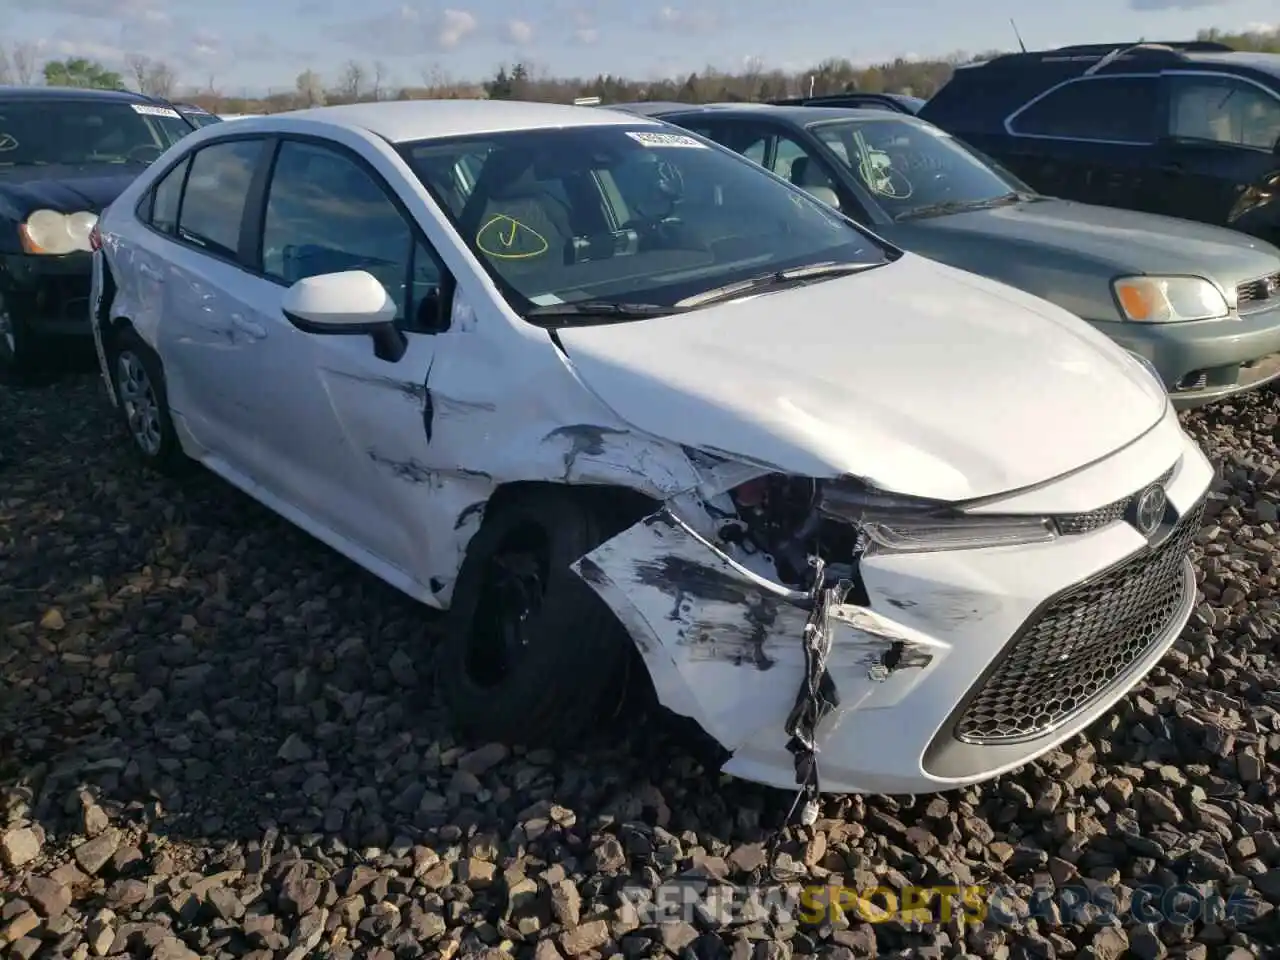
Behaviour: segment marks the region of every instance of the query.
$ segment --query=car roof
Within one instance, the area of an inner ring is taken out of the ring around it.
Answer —
[[[1187,59],[1193,62],[1219,66],[1241,66],[1275,75],[1280,77],[1280,54],[1248,51],[1234,51],[1232,52],[1193,53],[1187,55]]]
[[[725,116],[736,119],[765,115],[799,127],[805,127],[821,121],[857,119],[912,119],[911,115],[875,108],[838,107],[758,104],[736,104],[731,106],[713,105],[675,110],[659,115],[665,117],[692,117],[704,115]]]
[[[646,123],[650,121],[637,115],[600,107],[483,99],[390,101],[329,106],[281,113],[250,121],[262,129],[288,127],[294,120],[317,122],[341,127],[365,129],[393,143],[510,131]]]
[[[9,100],[34,99],[57,100],[100,100],[139,103],[167,103],[156,98],[125,90],[109,90],[71,87],[29,86],[0,86],[0,97]]]

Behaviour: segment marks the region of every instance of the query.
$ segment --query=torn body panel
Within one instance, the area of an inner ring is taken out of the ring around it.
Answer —
[[[632,635],[649,670],[660,702],[673,712],[692,718],[731,753],[750,743],[765,742],[780,749],[786,746],[788,721],[799,691],[807,687],[805,634],[816,609],[822,618],[820,629],[831,643],[825,664],[839,699],[839,712],[891,706],[946,660],[951,650],[936,641],[861,606],[833,601],[829,593],[798,591],[759,576],[698,533],[669,509],[662,509],[583,557],[574,568],[614,611]],[[814,733],[819,752],[834,714]]]

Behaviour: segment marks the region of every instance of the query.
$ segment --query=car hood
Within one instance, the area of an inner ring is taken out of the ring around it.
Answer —
[[[0,215],[16,220],[23,220],[36,210],[49,209],[64,213],[87,212],[100,213],[146,168],[140,164],[87,164],[83,165],[64,165],[0,167]]]
[[[1064,269],[1095,269],[1109,279],[1122,274],[1157,274],[1202,276],[1218,282],[1226,292],[1239,284],[1280,270],[1280,251],[1269,243],[1234,230],[1170,217],[1047,198],[1002,207],[903,222],[881,228],[883,235],[906,248],[985,275],[1005,277],[1000,268],[1017,269],[1007,258],[1027,254],[1043,262],[1050,258]]]
[[[897,262],[860,274],[646,321],[561,329],[558,338],[584,385],[632,426],[654,436],[803,476],[855,475],[887,491],[954,501],[986,497],[1041,483],[1105,457],[1155,426],[1168,404],[1164,391],[1136,360],[1082,321],[1046,302],[986,279],[908,254]]]

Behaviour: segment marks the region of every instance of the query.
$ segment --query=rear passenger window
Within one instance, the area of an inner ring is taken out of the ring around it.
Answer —
[[[153,204],[151,209],[150,224],[156,229],[168,234],[174,233],[177,226],[177,220],[184,179],[189,163],[189,158],[180,163],[157,183],[153,190]]]
[[[182,201],[178,232],[182,238],[226,256],[235,256],[239,245],[240,228],[250,184],[263,147],[262,140],[240,140],[213,144],[198,151],[193,158]]]
[[[1153,143],[1158,137],[1159,86],[1156,77],[1101,77],[1094,79],[1076,81],[1055,89],[1015,114],[1010,123],[1012,132],[1019,135],[1040,136],[1078,140],[1144,144]]]

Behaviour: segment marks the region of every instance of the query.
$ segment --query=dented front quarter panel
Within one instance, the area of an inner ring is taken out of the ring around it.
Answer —
[[[678,445],[639,433],[619,419],[582,384],[544,330],[511,324],[487,298],[475,297],[461,287],[455,296],[450,330],[430,337],[415,337],[405,361],[420,355],[421,363],[373,363],[322,370],[333,406],[343,421],[347,440],[359,449],[404,520],[408,557],[403,563],[426,588],[421,599],[447,608],[467,546],[481,525],[489,499],[505,483],[532,482],[623,487],[665,501],[697,486],[701,478]],[[388,418],[394,415],[401,426],[389,431]]]
[[[787,720],[807,674],[802,636],[811,608],[809,595],[759,577],[665,507],[588,554],[574,568],[614,611],[634,639],[647,666],[660,702],[677,714],[690,717],[730,752],[749,744],[785,750]],[[829,609],[832,646],[827,668],[839,694],[839,708],[817,731],[819,745],[848,712],[892,706],[947,660],[951,650],[934,640],[861,606],[842,604]]]

